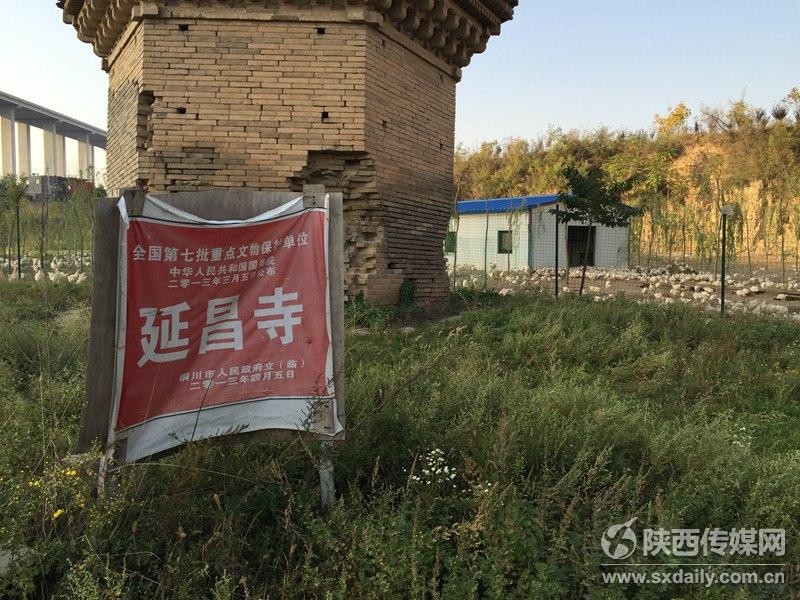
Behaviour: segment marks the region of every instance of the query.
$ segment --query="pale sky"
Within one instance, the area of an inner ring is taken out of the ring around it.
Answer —
[[[458,92],[457,115],[457,140],[468,144],[511,136],[534,137],[545,133],[549,124],[564,129],[592,129],[602,125],[630,129],[649,128],[656,113],[664,113],[668,106],[684,101],[696,114],[701,105],[721,105],[744,96],[748,102],[769,109],[800,81],[796,57],[800,35],[800,0],[521,0],[512,21],[504,25],[501,35],[490,40],[487,50],[466,67]]]
[[[501,35],[490,40],[487,50],[464,69],[457,97],[456,141],[469,145],[516,136],[532,138],[544,134],[549,127],[592,129],[602,125],[616,129],[649,127],[654,115],[683,100],[695,112],[702,105],[718,105],[741,98],[768,109],[800,81],[796,63],[800,0],[530,0],[520,0],[514,20],[504,25]],[[0,89],[102,128],[106,126],[106,76],[89,45],[78,42],[74,30],[63,23],[54,0],[0,0]]]

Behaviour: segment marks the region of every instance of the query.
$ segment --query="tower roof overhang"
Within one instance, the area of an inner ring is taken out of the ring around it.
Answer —
[[[248,7],[246,19],[261,18],[278,21],[298,21],[298,15],[308,14],[318,18],[322,9],[328,8],[332,17],[393,27],[436,56],[457,67],[467,66],[473,54],[484,52],[489,37],[499,33],[502,23],[511,19],[518,0],[343,0],[327,0],[323,3],[302,3],[297,0],[278,0],[277,5],[258,7],[259,12]],[[180,5],[169,5],[163,0],[57,0],[56,5],[62,9],[64,23],[73,24],[80,40],[92,44],[96,54],[107,59],[129,24],[148,17],[180,16]],[[216,0],[220,6],[228,5],[232,11],[237,8],[226,0]]]

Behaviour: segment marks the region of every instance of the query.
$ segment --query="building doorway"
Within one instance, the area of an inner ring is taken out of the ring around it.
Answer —
[[[584,265],[584,255],[586,251],[587,237],[589,238],[588,256],[586,262],[587,266],[594,266],[596,227],[592,227],[580,225],[569,225],[567,228],[567,247],[568,263],[569,267],[576,267]]]

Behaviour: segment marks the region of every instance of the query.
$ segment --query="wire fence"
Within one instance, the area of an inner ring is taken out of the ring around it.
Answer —
[[[30,186],[12,182],[6,178],[3,183],[0,217],[0,277],[12,279],[34,279],[41,282],[45,277],[53,281],[86,279],[80,276],[91,272],[91,261],[95,202],[106,195],[103,190],[81,180],[65,180],[64,185],[46,187],[40,193],[30,193]]]
[[[485,213],[452,215],[444,245],[444,252],[452,288],[488,289],[505,293],[525,291],[576,292],[580,290],[584,260],[588,268],[583,292],[601,296],[620,293],[641,297],[649,292],[658,300],[686,300],[721,302],[722,236],[716,244],[705,239],[703,244],[675,244],[668,252],[642,234],[641,216],[631,218],[627,226],[611,228],[579,222],[559,223],[551,208],[499,213]],[[745,252],[726,239],[726,280],[731,288],[729,298],[762,295],[756,288],[775,290],[773,297],[800,292],[800,253],[797,245],[776,256]],[[726,233],[733,228],[727,223]]]
[[[611,269],[626,269],[630,267],[630,227],[607,227],[602,225],[575,221],[559,222],[553,208],[541,207],[522,211],[454,215],[449,224],[444,250],[453,285],[457,287],[460,274],[468,274],[471,281],[477,274],[486,287],[492,273],[564,269],[579,267],[586,262],[588,266]]]
[[[647,217],[632,217],[627,227],[612,228],[575,222],[557,224],[552,206],[505,212],[453,215],[444,242],[444,252],[452,288],[470,287],[480,289],[531,289],[576,291],[585,257],[589,273],[587,291],[598,293],[593,281],[606,279],[599,291],[637,292],[641,284],[639,275],[643,273],[700,273],[711,283],[721,275],[721,240],[675,234],[669,244],[649,236]],[[66,180],[55,186],[42,185],[31,194],[29,186],[18,202],[10,201],[0,181],[0,278],[23,279],[75,280],[91,272],[91,262],[95,201],[105,196],[104,190],[80,180]],[[744,285],[776,284],[790,291],[800,289],[800,243],[773,248],[770,253],[752,251],[741,239],[731,235],[733,242],[726,245],[729,278]],[[559,284],[556,288],[556,263],[558,267]]]

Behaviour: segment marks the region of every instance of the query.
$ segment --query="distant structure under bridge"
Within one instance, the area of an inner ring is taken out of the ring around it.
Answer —
[[[0,91],[0,177],[9,174],[28,177],[33,195],[48,194],[47,188],[62,186],[67,177],[85,180],[96,184],[98,172],[96,160],[96,149],[101,149],[104,154],[107,143],[106,131],[33,103]],[[74,140],[77,144],[77,164],[74,158],[68,166],[67,140]]]

